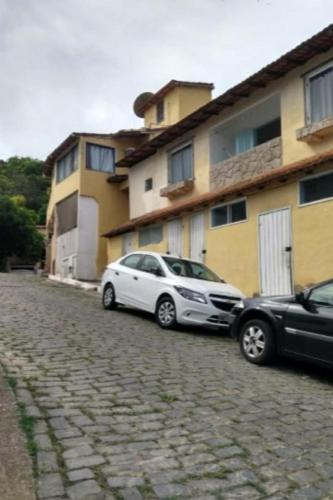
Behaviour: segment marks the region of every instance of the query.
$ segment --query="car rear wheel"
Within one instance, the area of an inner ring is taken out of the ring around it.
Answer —
[[[115,309],[117,306],[117,304],[115,300],[115,293],[113,285],[111,283],[107,283],[105,286],[103,291],[102,302],[104,309],[109,310]]]
[[[243,325],[240,336],[240,346],[243,356],[249,361],[256,364],[268,364],[274,357],[276,352],[274,334],[271,325],[266,321],[259,319],[252,319]]]
[[[156,312],[155,314],[156,320],[160,327],[167,329],[172,328],[177,324],[176,315],[176,309],[175,304],[172,298],[168,296],[165,296],[160,299],[157,304],[156,308]]]

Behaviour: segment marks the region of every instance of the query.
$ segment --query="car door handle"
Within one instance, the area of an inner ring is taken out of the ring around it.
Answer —
[[[134,276],[133,278],[134,280],[138,280],[138,277]]]
[[[119,272],[116,271],[115,273],[118,277],[119,276]]]

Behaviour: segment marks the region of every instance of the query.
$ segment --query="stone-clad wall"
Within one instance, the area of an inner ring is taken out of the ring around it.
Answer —
[[[257,175],[275,168],[281,166],[281,138],[279,137],[258,146],[244,153],[232,157],[224,161],[211,166],[210,171],[210,186],[211,190],[226,186]]]

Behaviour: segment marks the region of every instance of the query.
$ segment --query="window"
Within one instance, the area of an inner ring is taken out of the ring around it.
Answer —
[[[308,123],[316,122],[333,115],[333,63],[330,63],[320,70],[308,75],[306,79],[306,91],[307,119]]]
[[[147,272],[154,274],[159,270],[159,271],[163,272],[160,264],[156,258],[150,255],[146,255],[138,268],[142,271]]]
[[[252,148],[269,141],[281,135],[281,122],[280,117],[263,125],[256,128],[250,129],[246,129],[238,132],[235,138],[235,154],[240,154]]]
[[[114,148],[109,147],[101,146],[94,144],[87,143],[86,148],[86,164],[87,168],[93,170],[103,172],[110,173],[114,172],[115,166],[115,152]]]
[[[156,120],[158,124],[164,120],[164,100],[162,100],[158,102],[156,106]]]
[[[145,180],[145,192],[152,190],[153,184],[153,179],[151,178],[149,178]]]
[[[330,283],[323,285],[313,290],[310,295],[309,300],[313,303],[320,305],[329,306],[333,306],[333,283]]]
[[[262,101],[259,101],[256,105],[243,109],[242,111],[227,119],[211,129],[209,134],[210,156],[210,161],[212,165],[226,160],[234,156],[245,152],[259,145],[272,140],[281,136],[281,125],[280,94],[275,94]]]
[[[78,168],[78,153],[77,155],[78,149],[76,145],[75,147],[70,150],[70,151],[57,161],[56,168],[56,182],[59,183],[67,177],[74,171]]]
[[[64,199],[56,205],[57,221],[57,235],[63,234],[71,230],[77,226],[78,210],[78,193],[75,193]]]
[[[162,241],[163,235],[163,229],[162,225],[157,225],[159,226],[151,226],[144,228],[139,231],[139,247],[144,246],[150,244],[159,243]]]
[[[139,262],[142,259],[143,255],[141,254],[133,254],[126,257],[122,260],[120,262],[121,265],[131,268],[136,269]]]
[[[245,220],[247,216],[246,211],[246,200],[235,202],[218,206],[211,209],[211,227],[216,227],[237,222]]]
[[[235,140],[235,155],[240,154],[254,147],[255,145],[255,130],[253,129],[247,129],[241,131],[236,135]]]
[[[281,136],[281,122],[280,118],[278,118],[263,125],[255,129],[256,135],[256,139],[255,144],[256,146],[264,143]]]
[[[300,204],[304,204],[326,199],[333,197],[333,172],[332,172],[318,176],[300,181]]]
[[[184,259],[173,257],[163,257],[163,259],[167,265],[169,270],[174,274],[178,276],[182,276],[187,278],[198,279],[215,282],[221,282],[221,279],[211,270],[203,264]]]
[[[170,154],[169,159],[169,184],[173,184],[182,181],[193,178],[193,163],[192,148],[192,144],[190,144]]]

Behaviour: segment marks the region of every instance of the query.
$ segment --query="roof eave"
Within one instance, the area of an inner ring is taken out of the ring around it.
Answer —
[[[333,149],[328,152],[313,156],[309,158],[283,166],[257,176],[217,190],[203,194],[186,201],[139,217],[130,221],[125,224],[102,235],[105,237],[112,237],[123,234],[138,227],[153,223],[159,220],[164,220],[172,216],[178,215],[183,212],[193,210],[200,206],[209,205],[221,201],[223,197],[248,194],[251,191],[263,188],[274,182],[284,182],[289,179],[294,175],[313,168],[333,160]]]
[[[238,84],[203,106],[172,126],[155,138],[147,142],[133,153],[118,162],[117,166],[123,166],[130,167],[151,156],[161,147],[171,142],[175,137],[179,137],[188,131],[203,123],[216,114],[233,105],[241,99],[248,97],[259,88],[264,87],[276,80],[284,76],[297,67],[304,64],[312,58],[319,54],[328,50],[333,47],[333,23],[320,32],[300,44],[290,51]]]

